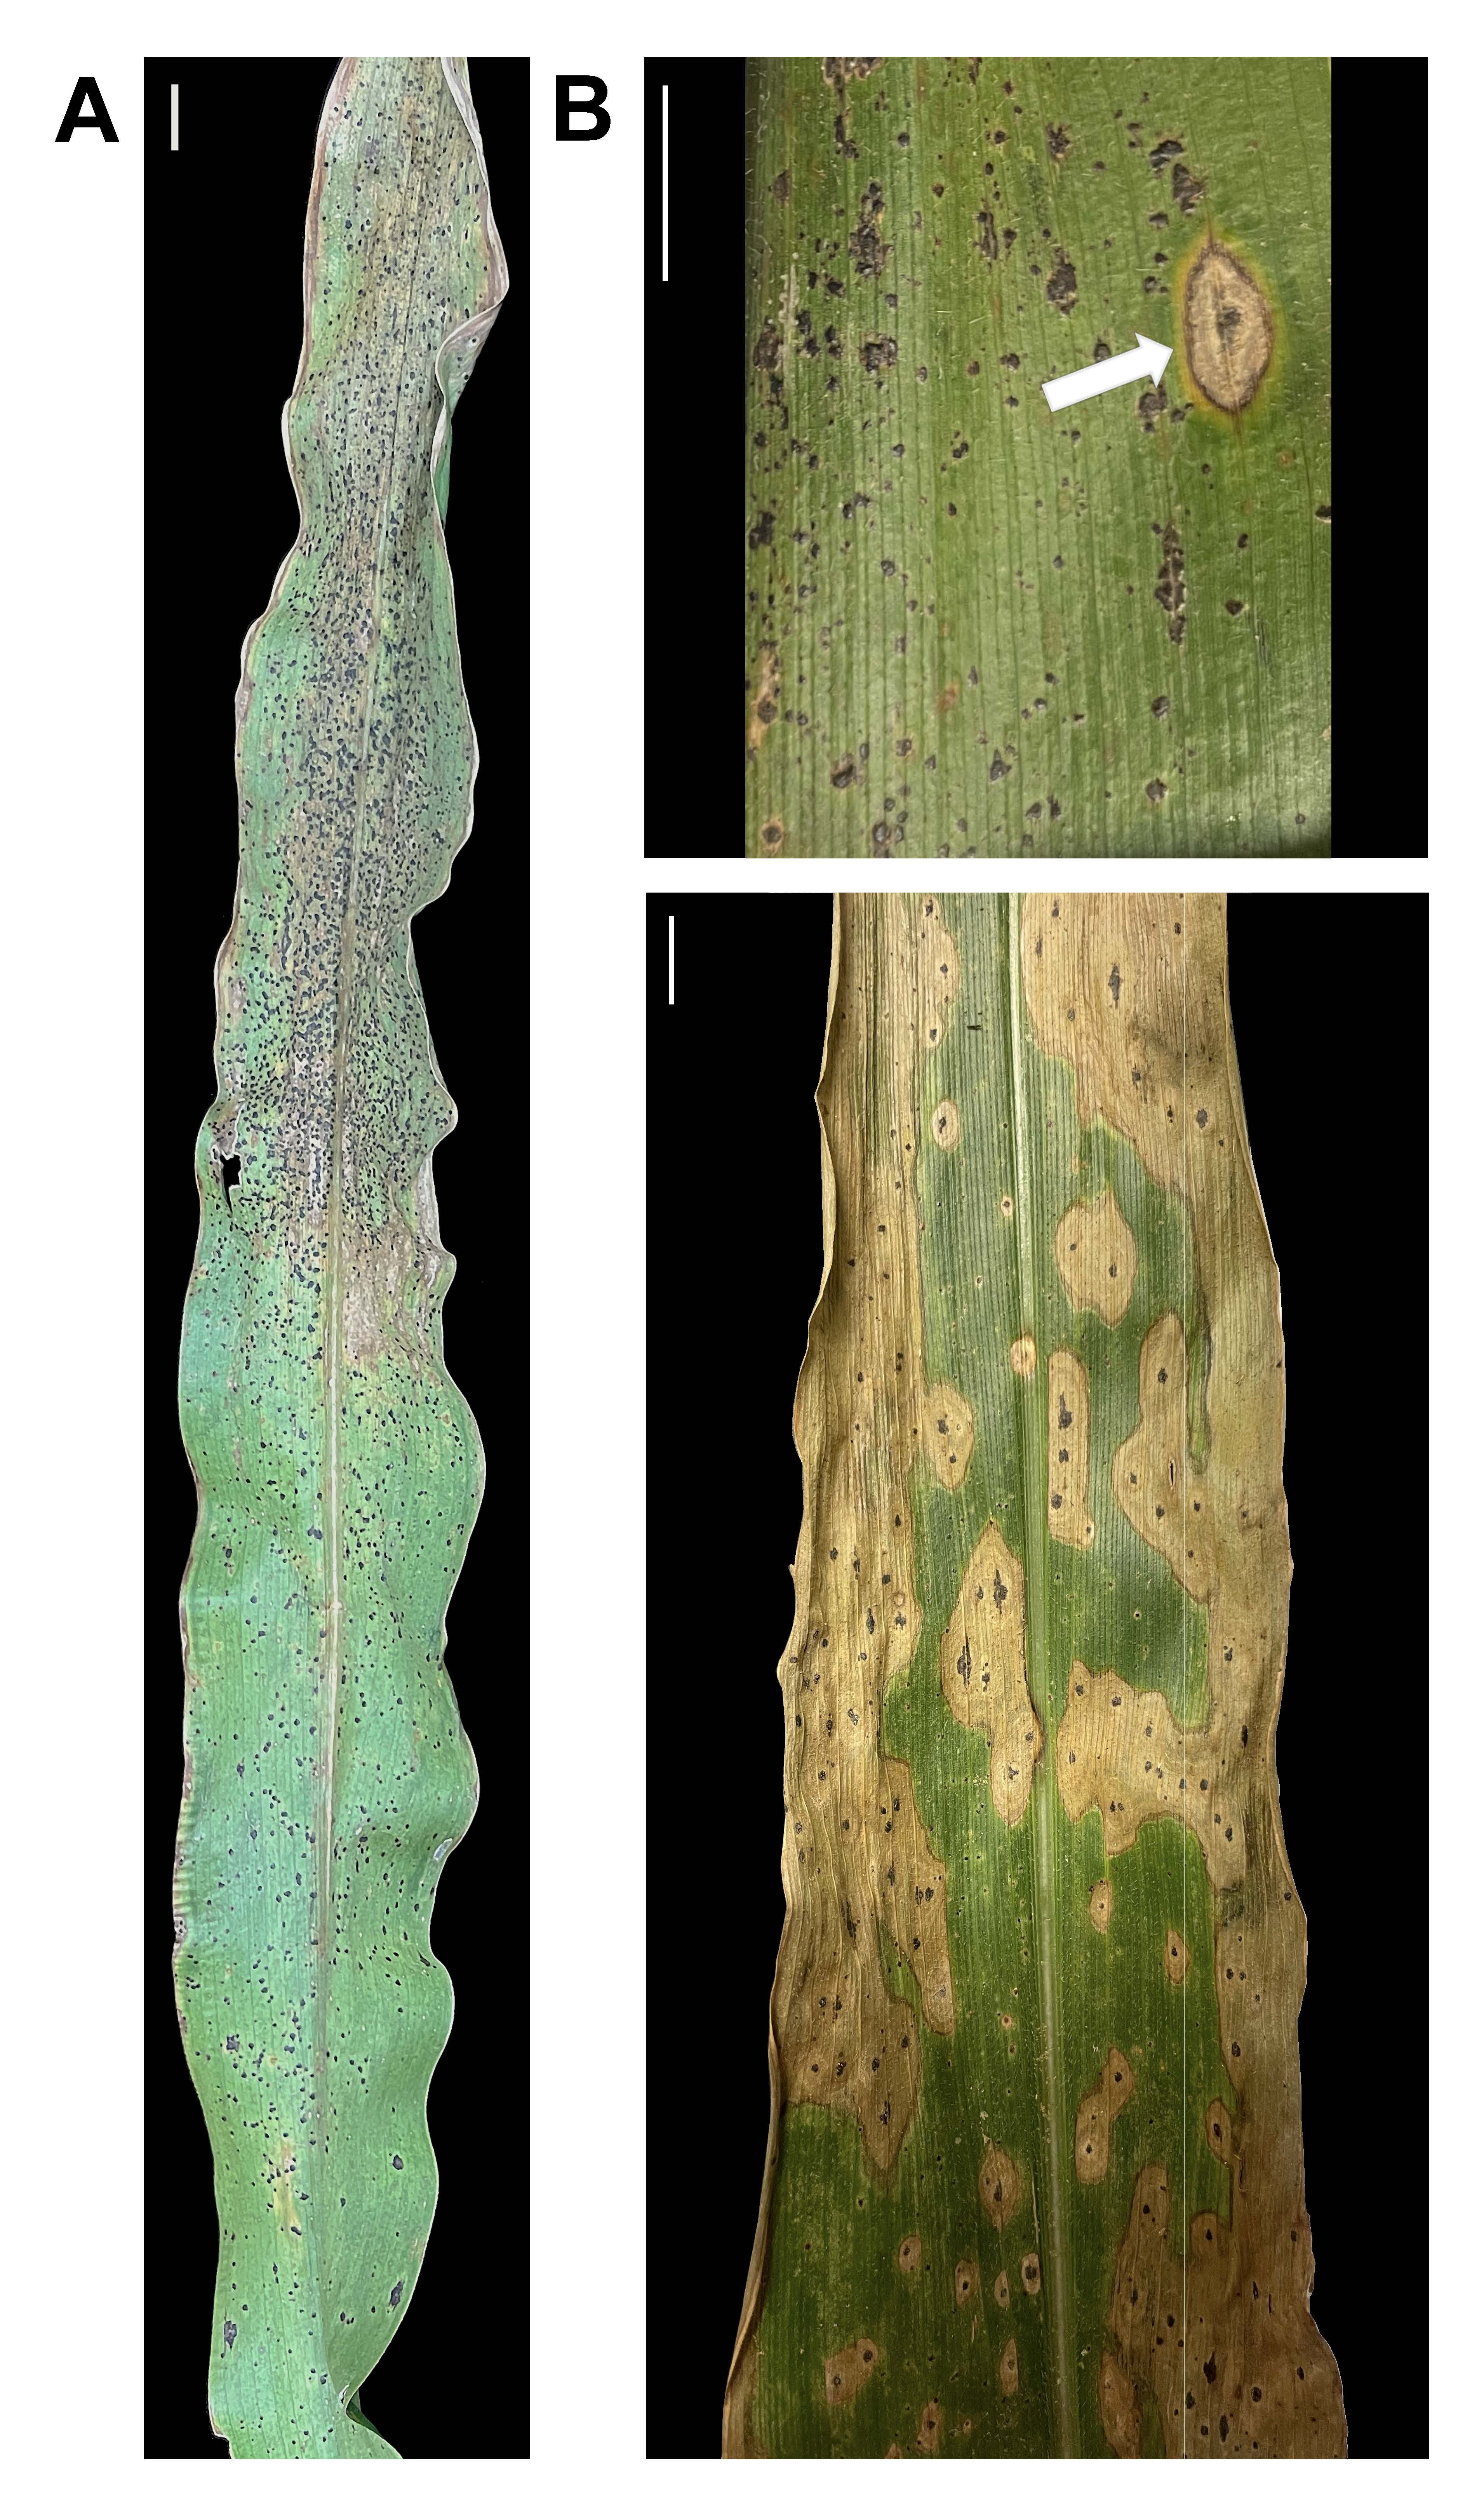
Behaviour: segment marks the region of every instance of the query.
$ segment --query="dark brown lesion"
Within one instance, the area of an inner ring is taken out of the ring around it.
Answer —
[[[888,249],[883,231],[885,200],[881,186],[873,180],[860,198],[858,222],[846,238],[846,253],[860,277],[878,277],[884,271]]]
[[[1182,642],[1185,627],[1185,587],[1183,552],[1176,527],[1173,521],[1165,527],[1161,540],[1162,557],[1155,584],[1155,598],[1169,616],[1169,635],[1173,642]]]
[[[1046,298],[1059,311],[1070,316],[1077,301],[1077,274],[1075,267],[1065,249],[1059,245],[1054,248],[1055,258],[1054,267],[1046,284]]]
[[[835,95],[841,107],[835,118],[834,135],[836,146],[848,159],[858,158],[861,151],[850,136],[850,104],[847,91],[851,80],[862,81],[870,77],[883,65],[885,57],[822,57],[821,66],[824,83]]]

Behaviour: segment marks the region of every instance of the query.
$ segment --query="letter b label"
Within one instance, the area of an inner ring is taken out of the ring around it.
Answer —
[[[557,75],[556,80],[556,137],[557,141],[588,142],[603,139],[610,127],[611,117],[603,107],[608,89],[600,77],[580,75]],[[574,115],[592,119],[593,128],[573,127]]]

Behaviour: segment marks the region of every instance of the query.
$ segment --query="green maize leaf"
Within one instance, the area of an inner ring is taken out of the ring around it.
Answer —
[[[444,537],[451,414],[507,286],[462,59],[344,61],[322,115],[307,226],[304,351],[283,427],[302,522],[265,616],[247,636],[237,706],[241,848],[234,918],[218,965],[217,1099],[198,1139],[201,1230],[185,1318],[180,1403],[200,1506],[183,1598],[186,1767],[176,1878],[178,2004],[188,2062],[211,2132],[222,2236],[209,2389],[212,2423],[238,2457],[397,2458],[358,2410],[357,2391],[409,2308],[436,2200],[425,2099],[451,2019],[451,1987],[429,1943],[441,1864],[474,1816],[476,1773],[443,1664],[444,1616],[481,1491],[482,1458],[474,1422],[442,1365],[441,1309],[453,1265],[439,1242],[431,1154],[452,1122],[411,957],[409,920],[443,888],[470,823],[475,747],[463,693]]]
[[[749,63],[747,333],[747,853],[813,857],[1324,854],[1330,851],[1329,67],[1323,60],[982,61],[832,58]],[[1042,385],[1134,348],[1139,333],[1175,350],[1159,385],[1135,382],[1052,413]]]
[[[762,2213],[725,2410],[725,2453],[768,2456],[1338,2456],[1346,2439],[1338,2369],[1312,2322],[1296,2045],[1306,1934],[1282,1837],[1273,1754],[1291,1576],[1281,1464],[1285,1384],[1277,1278],[1250,1165],[1226,1000],[1221,897],[984,895],[842,898],[821,1082],[826,1263],[794,1415],[805,1484],[794,1628],[779,1671],[786,1714],[785,1923],[771,2010],[773,2123]]]

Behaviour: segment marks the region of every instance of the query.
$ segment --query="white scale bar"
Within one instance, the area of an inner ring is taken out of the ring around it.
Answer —
[[[171,84],[171,151],[179,151],[179,84]]]
[[[669,96],[668,83],[662,86],[662,281],[668,282],[668,153],[669,147],[668,131]]]

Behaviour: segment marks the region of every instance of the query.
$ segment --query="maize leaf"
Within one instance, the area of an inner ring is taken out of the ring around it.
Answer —
[[[1285,1385],[1277,1277],[1251,1169],[1225,999],[1224,902],[1218,897],[975,895],[841,899],[821,1088],[826,1266],[794,1412],[805,1492],[793,1629],[779,1671],[785,1710],[784,1929],[771,2008],[773,2118],[764,2195],[725,2412],[724,2452],[763,2456],[1339,2456],[1345,2436],[1339,2371],[1309,2314],[1313,2260],[1303,2196],[1297,2037],[1306,1935],[1279,1823],[1274,1749],[1291,1577],[1281,1467]]]
[[[240,2458],[397,2458],[361,2412],[357,2391],[410,2307],[436,2198],[426,2091],[451,2022],[451,1984],[430,1950],[430,1916],[442,1863],[474,1816],[476,1775],[443,1663],[444,1618],[483,1479],[475,1426],[442,1365],[441,1308],[453,1265],[439,1243],[431,1153],[452,1122],[411,958],[409,919],[443,888],[469,827],[475,749],[463,692],[444,536],[450,416],[506,288],[464,62],[434,59],[344,61],[321,118],[307,226],[304,350],[283,429],[302,522],[264,617],[247,635],[237,702],[240,853],[234,919],[218,962],[217,1098],[197,1140],[200,1234],[184,1325],[180,1404],[199,1509],[183,1597],[186,1763],[176,1878],[177,1998],[187,2059],[213,2140],[221,2244],[209,2382],[211,2423]]]
[[[828,59],[751,62],[747,115],[747,853],[820,857],[1314,854],[1330,849],[1329,69],[1324,60]],[[1166,374],[1051,412],[1042,384],[1134,348],[1139,333],[1175,350]]]

